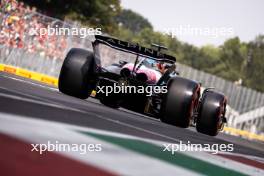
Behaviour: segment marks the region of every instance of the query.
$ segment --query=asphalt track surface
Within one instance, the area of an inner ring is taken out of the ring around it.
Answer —
[[[146,138],[164,141],[170,143],[178,143],[181,141],[186,144],[189,141],[194,144],[225,144],[234,143],[234,152],[240,154],[252,155],[264,158],[264,142],[251,141],[237,137],[221,133],[216,137],[207,136],[196,132],[195,128],[184,129],[168,125],[160,122],[159,120],[139,114],[123,109],[112,109],[101,104],[95,98],[89,98],[86,100],[82,100],[62,94],[57,89],[31,80],[0,72],[0,112],[2,112],[19,115],[28,118],[34,118],[60,122],[110,131]]]

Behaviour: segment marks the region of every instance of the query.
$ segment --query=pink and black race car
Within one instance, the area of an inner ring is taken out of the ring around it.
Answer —
[[[227,100],[224,94],[218,92],[213,89],[205,89],[201,94],[201,84],[193,80],[190,80],[179,76],[176,70],[176,58],[160,51],[161,46],[156,50],[148,48],[132,43],[105,36],[97,35],[93,43],[93,51],[76,48],[71,49],[67,55],[62,66],[59,78],[59,89],[62,93],[79,98],[84,99],[88,98],[93,90],[96,90],[96,97],[103,104],[112,108],[117,108],[121,107],[157,118],[165,123],[184,128],[188,127],[192,124],[196,126],[197,131],[209,135],[215,136],[223,127],[226,120],[225,116]],[[107,57],[107,62],[114,62],[107,66],[103,66],[99,45],[107,46],[116,53],[122,52],[134,56],[134,61],[125,61],[120,58],[119,62],[115,64],[116,60],[112,55]]]

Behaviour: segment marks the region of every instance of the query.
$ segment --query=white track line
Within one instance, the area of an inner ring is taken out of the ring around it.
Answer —
[[[72,143],[80,141],[85,141],[85,139],[78,134],[73,132],[77,130],[81,131],[92,132],[100,134],[119,137],[127,139],[136,139],[154,144],[160,146],[166,142],[142,138],[123,134],[84,127],[80,127],[75,125],[71,125],[58,122],[53,122],[45,120],[37,119],[25,118],[25,119],[18,116],[0,113],[1,124],[0,125],[0,130],[9,130],[9,134],[20,135],[26,139],[34,140],[36,142],[43,142],[43,140],[39,141],[39,136],[44,136],[46,141],[51,140],[67,141],[67,143]],[[214,164],[233,170],[245,173],[249,175],[253,175],[260,176],[264,175],[264,170],[256,168],[234,161],[204,152],[184,152],[183,154]],[[120,148],[116,149],[109,149],[106,147],[106,150],[110,153],[104,153],[102,156],[94,155],[96,153],[89,153],[89,156],[88,158],[82,156],[78,153],[65,154],[78,159],[80,156],[82,161],[86,162],[90,162],[89,157],[98,157],[101,158],[91,163],[98,165],[104,160],[104,157],[110,156],[109,161],[105,162],[111,165],[112,160],[118,160],[123,161],[115,166],[117,167],[121,164],[123,168],[122,162],[126,162],[121,158],[125,156],[118,158],[118,154],[122,153],[124,149]],[[144,160],[141,155],[131,159],[132,162],[140,163],[136,158],[138,157]],[[134,171],[132,175],[141,175],[142,170],[138,170],[139,174]],[[88,140],[96,143],[98,139],[90,139]],[[105,146],[108,146],[108,144],[104,142],[99,140],[97,142],[101,142]],[[124,173],[126,171],[121,168],[120,172]],[[130,167],[135,169],[139,166],[132,166]],[[140,164],[147,167],[144,163]],[[14,132],[13,129],[17,129]],[[128,154],[131,155],[131,153]]]
[[[102,144],[102,152],[89,152],[86,154],[81,154],[78,152],[69,151],[57,152],[63,155],[94,166],[105,169],[111,172],[117,173],[121,175],[151,175],[156,176],[163,175],[165,171],[168,176],[177,174],[178,175],[199,175],[199,174],[168,163],[161,160],[140,154],[97,139],[74,131],[66,128],[64,124],[32,119],[18,117],[18,116],[0,113],[1,124],[0,125],[0,131],[7,134],[18,137],[26,141],[35,143],[46,144],[48,140],[54,143],[57,141],[62,144]]]
[[[1,74],[1,77],[3,77],[17,81],[22,82],[36,86],[40,87],[54,91],[58,92],[58,90],[59,89],[55,88],[49,86],[43,85],[39,83],[36,82],[36,83],[32,81],[21,79],[10,76],[5,75]],[[27,79],[26,77],[25,79]]]

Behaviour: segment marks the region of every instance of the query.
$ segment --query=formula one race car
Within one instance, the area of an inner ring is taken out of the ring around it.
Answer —
[[[176,70],[176,58],[160,51],[163,47],[156,45],[158,49],[152,49],[143,47],[137,44],[130,43],[106,36],[96,35],[93,44],[93,51],[76,48],[72,48],[67,55],[62,66],[59,78],[59,89],[62,93],[79,98],[84,99],[88,98],[94,89],[96,92],[96,97],[103,104],[112,108],[117,108],[121,107],[157,118],[165,123],[184,128],[195,125],[198,132],[213,136],[217,135],[223,128],[226,121],[225,114],[227,101],[225,96],[211,88],[207,88],[201,94],[201,84],[195,81],[184,78],[179,76]]]

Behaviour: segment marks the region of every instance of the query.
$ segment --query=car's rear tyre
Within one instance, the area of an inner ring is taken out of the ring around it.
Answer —
[[[59,89],[62,93],[79,98],[84,99],[88,98],[95,87],[95,79],[94,77],[95,73],[94,69],[95,61],[93,53],[89,51],[82,49],[76,48],[72,48],[68,53],[63,63],[59,77]]]
[[[205,91],[205,92],[202,97],[201,102],[198,109],[198,115],[196,121],[196,128],[198,132],[212,136],[216,136],[220,130],[222,125],[224,124],[223,119],[225,115],[226,103],[226,98],[223,94],[215,92],[210,90],[211,91]]]
[[[184,128],[186,128],[190,125],[194,111],[198,103],[199,98],[200,94],[200,84],[194,81],[190,80],[180,77],[175,77],[171,79],[170,79],[167,86],[168,86],[168,92],[165,96],[162,105],[162,110],[161,121],[166,123],[169,124]]]

